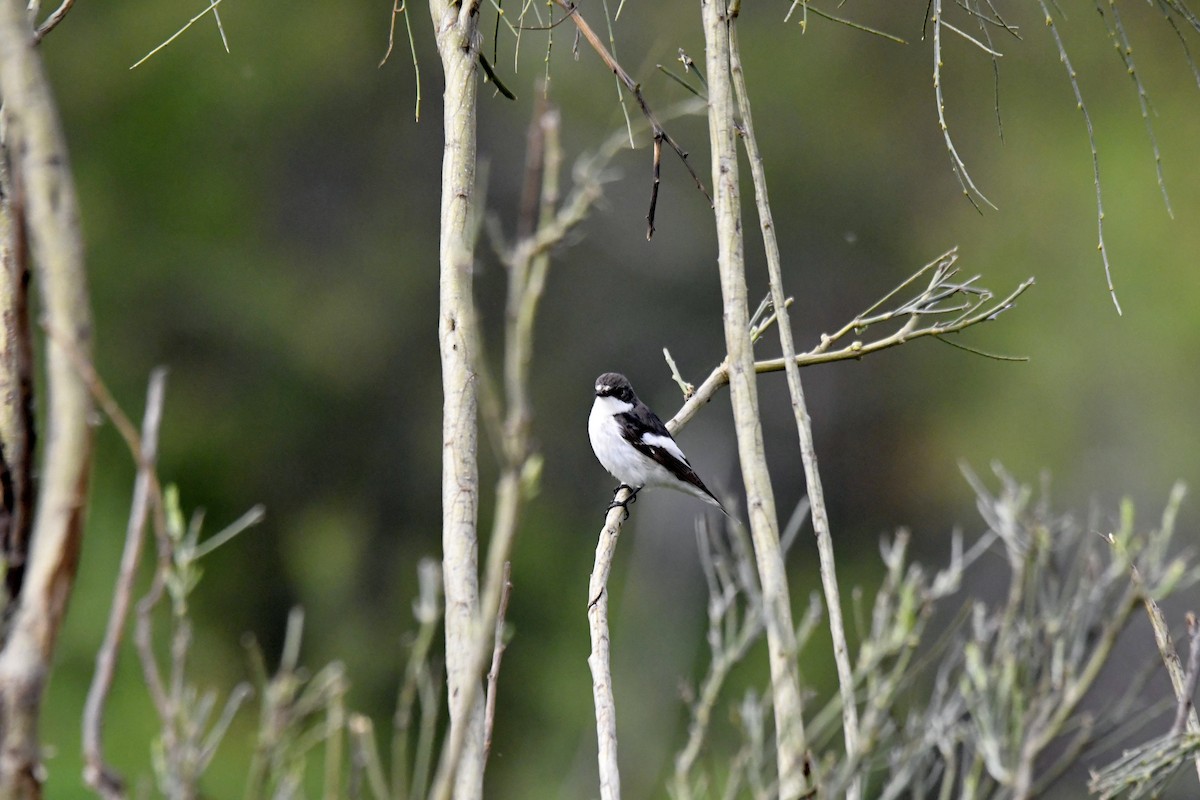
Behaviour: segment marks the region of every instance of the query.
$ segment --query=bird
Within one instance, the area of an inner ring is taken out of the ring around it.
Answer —
[[[607,508],[621,507],[628,518],[628,504],[635,501],[638,492],[647,486],[667,487],[692,495],[729,514],[718,499],[704,484],[660,418],[637,397],[628,379],[620,373],[608,372],[597,377],[595,384],[595,399],[588,421],[589,438],[594,452],[601,465],[621,483],[614,492],[614,501]],[[615,501],[615,496],[623,487],[631,490],[630,498],[621,502]]]

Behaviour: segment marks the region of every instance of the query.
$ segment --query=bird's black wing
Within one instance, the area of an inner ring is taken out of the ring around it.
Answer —
[[[650,408],[640,401],[636,401],[633,408],[628,411],[613,415],[620,426],[622,437],[636,448],[642,451],[643,439],[647,434],[665,437],[674,440],[669,431],[661,420]]]
[[[679,480],[695,487],[710,497],[720,506],[719,501],[704,484],[692,467],[676,443],[674,452],[658,444],[646,440],[647,434],[651,437],[662,437],[674,444],[673,437],[657,415],[643,403],[637,402],[632,410],[614,416],[620,426],[623,438],[641,453],[662,466]]]

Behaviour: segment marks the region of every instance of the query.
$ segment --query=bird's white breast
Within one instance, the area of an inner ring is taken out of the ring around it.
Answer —
[[[595,455],[605,469],[622,483],[638,488],[648,485],[662,485],[671,486],[679,482],[666,469],[638,451],[623,438],[620,424],[614,419],[614,415],[629,411],[632,405],[610,397],[597,397],[589,417],[589,436]],[[661,446],[686,461],[674,441],[654,434],[644,436],[646,443]]]
[[[632,405],[612,397],[597,396],[591,410],[588,423],[589,437],[594,453],[604,468],[621,482],[637,487],[645,484],[640,463],[641,457],[622,437],[621,428],[614,415],[629,411]]]

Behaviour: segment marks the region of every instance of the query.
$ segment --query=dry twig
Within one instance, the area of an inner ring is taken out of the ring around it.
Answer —
[[[119,649],[123,636],[150,510],[159,497],[158,481],[155,472],[159,429],[161,421],[165,389],[165,370],[157,369],[151,375],[141,433],[133,453],[138,466],[122,558],[105,637],[96,657],[96,668],[84,707],[83,728],[84,779],[91,788],[105,798],[123,798],[123,780],[104,760],[102,744],[102,728],[105,704],[115,673]]]
[[[75,0],[63,0],[61,4],[38,26],[34,34],[34,39],[35,43],[39,43],[63,20],[74,4]]]
[[[505,618],[512,587],[511,580],[511,562],[506,561],[503,576],[503,586],[495,621],[494,647],[491,664],[487,676],[487,685],[485,707],[485,726],[484,755],[485,761],[490,752],[494,727],[499,675],[502,657],[506,646],[505,637]]]
[[[647,239],[651,238],[655,230],[654,222],[658,194],[662,147],[664,142],[674,150],[692,177],[697,188],[711,205],[712,201],[699,177],[688,160],[688,153],[667,133],[646,102],[640,86],[616,60],[580,13],[577,6],[570,0],[554,0],[569,16],[600,58],[634,97],[653,132],[653,146],[652,189],[647,221]]]
[[[1018,297],[1035,283],[1031,277],[998,301],[990,290],[976,286],[979,276],[958,280],[958,251],[954,248],[925,265],[871,306],[831,334],[822,334],[818,345],[795,356],[795,364],[802,366],[856,359],[923,337],[944,338],[974,326],[994,320],[1014,306]],[[729,363],[723,362],[714,368],[667,425],[672,431],[691,419],[729,380]],[[838,349],[833,348],[852,334],[859,336],[872,327],[902,321],[903,325],[893,332],[868,341],[856,338]],[[755,361],[754,368],[758,373],[783,371],[787,360],[783,358]],[[900,299],[901,294],[919,279],[931,273],[928,286],[905,299]]]

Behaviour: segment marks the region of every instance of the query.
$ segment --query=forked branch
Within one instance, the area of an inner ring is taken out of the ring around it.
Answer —
[[[803,366],[860,358],[923,337],[933,337],[946,341],[947,336],[995,319],[1014,306],[1017,298],[1036,282],[1032,277],[1022,282],[1006,296],[997,300],[991,291],[977,285],[979,276],[961,279],[957,268],[958,250],[953,248],[921,268],[875,303],[832,334],[822,334],[816,346],[795,356],[795,364]],[[728,382],[728,364],[722,361],[704,380],[667,425],[672,432],[681,427]],[[902,323],[896,330],[868,341],[856,338],[834,349],[852,335],[860,336],[872,326],[882,326],[890,323]],[[755,370],[760,373],[782,371],[786,367],[784,357],[755,361]],[[924,289],[915,290],[911,288],[928,274],[930,280]],[[756,329],[760,335],[765,324]]]

